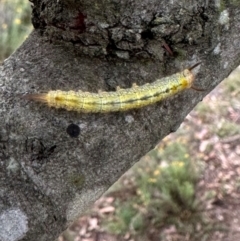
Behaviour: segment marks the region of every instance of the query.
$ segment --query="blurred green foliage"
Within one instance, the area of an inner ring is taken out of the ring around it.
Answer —
[[[216,131],[217,131],[217,135],[221,138],[229,137],[232,136],[236,135],[240,133],[239,125],[236,123],[235,122],[224,119],[223,119],[219,121],[218,127]],[[215,128],[216,130],[216,127]]]
[[[1,61],[10,55],[24,40],[28,35],[32,29],[31,20],[31,11],[30,2],[26,0],[2,0],[0,3],[0,61]]]
[[[135,175],[134,187],[129,187],[123,188],[122,193],[129,193],[126,189],[135,189],[136,193],[123,201],[119,197],[115,203],[116,210],[114,215],[105,220],[105,226],[108,231],[115,234],[122,235],[129,233],[133,236],[142,236],[146,235],[145,240],[150,240],[146,238],[150,230],[157,230],[162,227],[168,225],[174,225],[176,229],[182,233],[189,233],[194,236],[196,227],[205,220],[201,211],[204,205],[203,201],[196,197],[196,187],[200,174],[200,170],[196,164],[196,160],[192,161],[185,145],[179,142],[170,143],[163,149],[156,149],[151,152],[148,160],[145,160],[143,166],[136,168]],[[160,238],[161,232],[157,234]]]

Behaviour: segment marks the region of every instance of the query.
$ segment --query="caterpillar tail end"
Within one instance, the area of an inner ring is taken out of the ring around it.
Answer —
[[[45,103],[49,102],[47,100],[47,94],[27,94],[21,97],[23,98],[23,99],[36,101]]]

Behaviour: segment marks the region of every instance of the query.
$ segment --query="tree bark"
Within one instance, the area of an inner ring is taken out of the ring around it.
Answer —
[[[127,170],[164,137],[177,129],[186,116],[202,98],[227,76],[239,64],[240,48],[240,2],[227,0],[223,1],[194,0],[190,1],[148,0],[63,0],[32,0],[33,8],[33,24],[35,29],[21,47],[0,65],[0,187],[0,240],[6,241],[27,240],[51,241],[96,200]],[[129,88],[134,83],[141,85],[189,67],[198,62],[202,64],[195,70],[196,78],[195,84],[207,90],[202,92],[187,90],[158,104],[127,112],[100,114],[85,114],[50,108],[44,105],[27,101],[20,97],[27,93],[40,93],[58,89],[65,90],[79,90],[96,92],[100,89],[111,92],[118,86]]]

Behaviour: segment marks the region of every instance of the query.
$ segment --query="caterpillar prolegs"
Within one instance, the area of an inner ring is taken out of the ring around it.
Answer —
[[[49,107],[63,108],[69,111],[75,111],[87,113],[102,113],[120,111],[125,111],[136,108],[140,108],[155,103],[175,94],[185,89],[190,88],[200,91],[202,90],[193,86],[194,76],[191,70],[200,64],[200,62],[191,67],[173,75],[159,79],[152,83],[150,83],[140,86],[133,84],[132,88],[124,89],[118,88],[116,92],[104,92],[100,91],[97,93],[82,92],[81,90],[77,91],[60,91],[62,90],[51,91],[41,94],[28,94],[23,97],[27,99],[47,103]]]

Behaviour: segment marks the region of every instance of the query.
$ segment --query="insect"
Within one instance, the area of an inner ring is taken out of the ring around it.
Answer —
[[[118,87],[116,92],[104,92],[100,91],[97,93],[82,92],[81,90],[77,91],[64,91],[58,90],[40,94],[28,94],[24,96],[25,99],[39,101],[48,104],[48,106],[58,108],[63,108],[69,111],[76,111],[86,113],[101,113],[121,111],[126,111],[132,109],[139,108],[156,103],[185,89],[191,88],[198,91],[204,91],[198,88],[193,85],[194,80],[194,76],[191,70],[200,64],[199,62],[193,66],[180,72],[164,78],[158,79],[154,82],[139,86],[133,84],[132,88],[125,89],[121,89]]]

